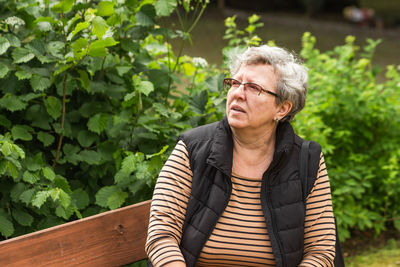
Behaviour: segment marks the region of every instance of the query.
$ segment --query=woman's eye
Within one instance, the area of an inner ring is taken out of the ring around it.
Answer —
[[[258,85],[252,84],[248,84],[248,86],[251,90],[259,92],[257,91],[260,91],[260,89]]]
[[[232,86],[237,87],[238,87],[242,84],[238,81],[232,81]]]

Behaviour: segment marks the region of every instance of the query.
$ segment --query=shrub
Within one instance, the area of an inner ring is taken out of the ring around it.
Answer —
[[[173,38],[180,38],[182,47],[190,38],[190,33],[207,5],[207,1],[183,1],[179,7],[177,0],[123,1],[102,1],[76,2],[72,0],[62,0],[53,4],[48,1],[1,1],[0,40],[0,150],[0,234],[6,238],[26,233],[150,198],[156,177],[178,134],[185,129],[218,119],[218,101],[211,101],[219,95],[215,85],[220,76],[207,71],[206,62],[179,54],[175,55],[169,42]],[[181,29],[169,29],[160,25],[160,18],[170,15],[174,11],[189,21],[181,20]],[[186,93],[178,89],[178,85],[192,81],[192,85]]]
[[[297,116],[295,125],[299,133],[305,137],[319,142],[322,146],[325,155],[333,192],[334,210],[338,220],[342,240],[349,237],[353,229],[364,230],[373,229],[378,234],[389,225],[393,225],[400,231],[400,221],[398,208],[400,204],[400,167],[399,163],[400,123],[399,113],[400,85],[399,67],[387,66],[385,77],[380,76],[380,68],[372,64],[372,58],[375,47],[381,42],[368,39],[362,51],[354,45],[355,37],[348,36],[344,45],[335,47],[332,51],[322,53],[314,47],[316,39],[307,32],[303,37],[303,48],[300,54],[305,61],[305,65],[309,68],[310,80],[306,108]]]

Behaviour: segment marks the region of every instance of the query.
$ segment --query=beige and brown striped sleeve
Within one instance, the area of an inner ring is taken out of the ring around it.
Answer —
[[[329,179],[325,163],[323,154],[321,153],[319,168],[316,181],[306,201],[306,214],[304,240],[304,255],[303,260],[300,266],[304,267],[315,266],[334,266],[333,261],[335,254],[335,243],[336,239],[334,219],[332,205],[330,185]]]
[[[145,249],[148,256],[154,266],[162,266],[170,262],[177,261],[184,261],[179,245],[182,234],[182,228],[185,218],[187,204],[191,190],[192,182],[192,172],[190,167],[187,149],[183,141],[179,141],[162,169],[159,175],[153,195],[150,213],[150,217],[147,240]]]

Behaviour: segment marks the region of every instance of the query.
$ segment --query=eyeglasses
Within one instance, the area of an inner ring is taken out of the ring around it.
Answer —
[[[242,82],[232,78],[225,78],[224,81],[224,89],[227,90],[231,89],[232,88],[236,89],[243,85],[245,90],[256,95],[260,95],[262,93],[260,92],[265,92],[276,97],[278,97],[279,96],[275,93],[269,90],[264,89],[264,88],[259,85],[255,83],[250,82],[242,83]]]

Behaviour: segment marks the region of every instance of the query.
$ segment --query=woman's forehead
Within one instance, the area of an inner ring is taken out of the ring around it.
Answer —
[[[237,73],[232,77],[237,78],[244,78],[257,81],[269,81],[272,79],[276,81],[277,77],[275,69],[272,65],[266,64],[244,64],[239,67]]]

